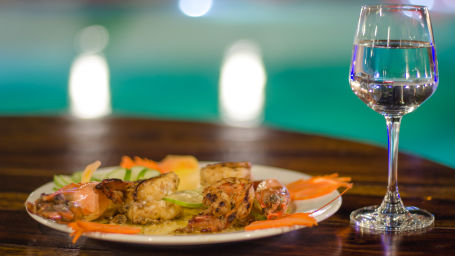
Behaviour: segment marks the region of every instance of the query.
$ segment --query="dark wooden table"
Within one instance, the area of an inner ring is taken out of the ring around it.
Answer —
[[[415,156],[401,154],[399,160],[399,177],[401,193],[406,205],[419,206],[435,214],[436,222],[432,230],[419,234],[386,234],[374,235],[356,231],[349,223],[349,215],[352,210],[365,206],[380,203],[386,187],[387,154],[384,148],[343,140],[264,128],[235,128],[212,124],[185,122],[119,118],[111,118],[96,120],[81,120],[64,117],[0,117],[0,255],[208,255],[318,255],[455,255],[455,170]],[[94,240],[83,237],[74,245],[67,234],[43,226],[28,216],[24,208],[24,202],[29,193],[41,185],[50,181],[55,173],[69,173],[82,168],[88,163],[97,159],[101,160],[104,166],[117,165],[122,155],[137,155],[159,160],[169,153],[195,155],[199,160],[214,161],[236,161],[247,160],[257,164],[268,165],[300,171],[313,175],[318,175],[338,172],[344,176],[351,176],[356,186],[343,197],[343,204],[337,213],[314,228],[308,228],[269,238],[229,244],[173,248],[168,247],[138,246]]]

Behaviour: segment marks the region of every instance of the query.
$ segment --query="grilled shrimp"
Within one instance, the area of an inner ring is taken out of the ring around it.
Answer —
[[[160,176],[139,182],[136,186],[132,187],[128,190],[125,206],[125,212],[128,219],[134,224],[145,224],[160,220],[168,220],[173,219],[181,214],[182,210],[180,206],[161,200],[163,197],[176,191],[179,183],[179,178],[175,173],[169,172]]]
[[[99,183],[95,182],[91,182],[87,183],[76,183],[70,184],[50,194],[42,194],[40,198],[33,203],[27,203],[27,209],[31,212],[46,218],[59,222],[67,222],[77,220],[84,220],[89,221],[97,219],[103,216],[112,216],[117,210],[121,208],[122,204],[121,200],[111,200],[102,190],[98,188]],[[104,183],[107,187],[108,180]]]
[[[200,170],[201,181],[201,185],[204,187],[213,184],[218,181],[225,178],[232,177],[242,178],[246,179],[251,180],[251,164],[248,162],[226,162],[213,164],[208,165]]]
[[[285,214],[291,201],[289,192],[285,186],[281,184],[278,180],[274,179],[268,179],[261,181],[256,181],[253,183],[255,191],[255,200],[253,212],[254,215],[259,218],[264,217],[268,219],[271,219],[279,217]]]
[[[231,177],[220,180],[204,189],[203,194],[204,196],[203,203],[208,208],[198,215],[194,216],[188,223],[186,227],[177,231],[191,233],[196,231],[205,232],[217,232],[232,226],[247,224],[250,220],[250,213],[253,205],[254,195],[253,185],[249,180],[241,178]]]

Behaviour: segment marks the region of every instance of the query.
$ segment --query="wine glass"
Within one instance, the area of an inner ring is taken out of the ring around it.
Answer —
[[[380,206],[369,206],[353,211],[350,216],[351,223],[361,228],[370,229],[374,231],[410,231],[430,227],[434,221],[434,216],[425,210],[414,207],[405,207],[399,195],[397,177],[398,143],[400,124],[402,116],[413,111],[432,95],[438,86],[438,69],[431,23],[428,9],[422,6],[394,5],[384,5],[362,6],[356,34],[354,40],[353,54],[349,77],[351,88],[356,95],[371,108],[385,117],[388,131],[388,185],[386,194]]]

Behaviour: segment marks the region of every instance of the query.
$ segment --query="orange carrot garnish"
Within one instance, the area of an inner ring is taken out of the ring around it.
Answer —
[[[73,238],[72,242],[75,243],[82,234],[88,232],[98,232],[109,233],[132,234],[137,234],[141,232],[140,228],[122,226],[118,225],[104,224],[92,222],[78,221],[66,224],[73,229],[73,232],[69,235]]]
[[[312,217],[309,213],[296,213],[290,214],[276,219],[270,220],[265,220],[257,221],[253,222],[245,227],[245,230],[248,231],[260,229],[276,228],[281,227],[289,227],[298,225],[303,226],[312,227],[310,226],[318,225],[316,219]]]
[[[167,172],[160,167],[159,163],[149,159],[145,158],[141,158],[137,156],[134,157],[134,160],[127,156],[123,156],[121,160],[120,166],[124,168],[129,169],[133,167],[134,166],[143,166],[152,169],[156,170],[162,173]]]
[[[300,179],[291,183],[286,186],[288,189],[292,200],[302,200],[314,198],[328,194],[340,187],[351,188],[353,184],[348,182],[352,179],[349,177],[338,177],[338,173],[334,173],[334,174],[322,176],[316,176],[306,180]]]
[[[120,166],[127,169],[133,168],[131,167],[135,166],[135,164],[133,160],[128,156],[122,156]]]
[[[145,158],[141,158],[137,156],[135,156],[134,160],[136,164],[136,165],[143,166],[144,166],[148,168],[157,170],[161,172],[163,172],[158,163],[152,160]]]
[[[353,187],[351,186],[352,187],[347,187],[337,196],[330,201],[325,204],[316,210],[314,210],[314,211],[309,214],[311,214],[315,213],[321,210],[329,205],[340,197],[344,194],[351,188]]]

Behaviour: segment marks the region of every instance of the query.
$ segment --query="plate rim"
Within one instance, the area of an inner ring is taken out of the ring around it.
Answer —
[[[83,234],[84,236],[95,239],[107,241],[134,244],[148,245],[167,246],[171,245],[175,246],[196,245],[236,242],[274,236],[305,228],[304,226],[294,226],[292,227],[285,227],[260,230],[246,231],[239,231],[226,233],[181,235],[143,235],[141,234],[135,235],[94,232]],[[32,213],[25,207],[29,216],[39,223],[52,229],[67,233],[73,232],[68,226],[54,222]],[[257,172],[261,170],[268,170],[272,172],[282,172],[292,176],[299,176],[306,179],[312,176],[302,172],[272,166],[262,165],[252,165],[252,172]],[[341,196],[320,211],[318,215],[314,216],[317,219],[318,223],[330,217],[338,211],[342,203]],[[43,192],[53,188],[53,180],[33,190],[26,199],[25,204],[32,202]],[[317,198],[305,200],[299,200],[295,203],[304,203],[311,204],[322,200],[321,206],[338,196],[339,192],[336,190],[331,193]],[[111,166],[102,168],[97,171],[109,172],[108,171],[118,167],[120,166]],[[199,161],[200,167],[214,162]],[[280,178],[276,178],[282,182]]]

